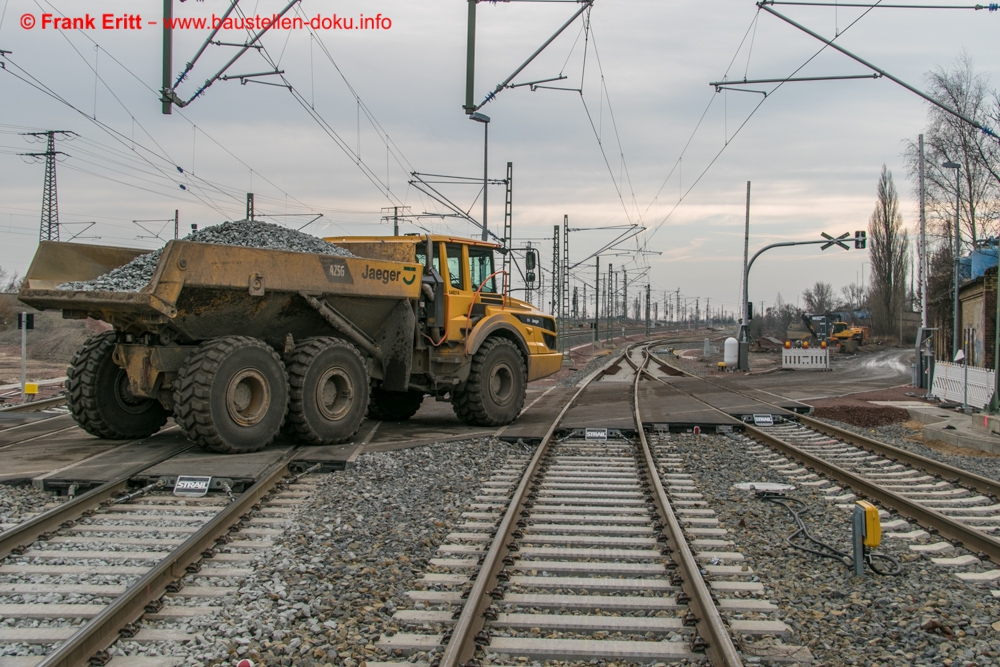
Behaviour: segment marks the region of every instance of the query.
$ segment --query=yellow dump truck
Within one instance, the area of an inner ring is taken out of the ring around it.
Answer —
[[[500,277],[494,268],[494,244],[434,235],[426,236],[328,238],[355,257],[218,245],[174,240],[163,247],[150,282],[137,291],[107,291],[59,288],[67,283],[92,280],[145,254],[145,250],[42,241],[18,295],[23,302],[40,309],[61,309],[64,318],[95,318],[112,324],[113,330],[87,340],[68,369],[68,404],[75,419],[86,431],[103,438],[134,439],[156,433],[171,415],[190,440],[211,451],[239,453],[261,450],[283,430],[309,444],[334,444],[350,440],[367,414],[379,419],[401,420],[414,415],[426,395],[451,401],[458,416],[471,424],[498,426],[514,421],[523,407],[527,382],[557,372],[561,365],[554,318],[502,293]]]

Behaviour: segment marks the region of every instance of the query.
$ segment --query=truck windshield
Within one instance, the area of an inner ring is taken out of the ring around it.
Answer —
[[[488,248],[476,247],[470,246],[468,249],[472,287],[473,290],[478,289],[481,283],[483,284],[481,292],[486,293],[496,293],[495,277],[490,277],[494,272],[494,261],[492,249]],[[483,283],[489,276],[489,280]]]

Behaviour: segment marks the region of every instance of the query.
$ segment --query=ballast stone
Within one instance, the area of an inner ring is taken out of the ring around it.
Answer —
[[[305,233],[270,223],[246,220],[227,222],[191,233],[182,240],[187,241],[222,245],[279,250],[307,253],[354,257],[349,251]],[[90,281],[80,281],[61,284],[57,288],[64,290],[130,292],[139,291],[150,283],[163,248],[138,257],[130,262]]]

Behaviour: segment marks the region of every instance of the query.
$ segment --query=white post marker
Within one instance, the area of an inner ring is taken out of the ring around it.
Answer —
[[[963,413],[967,411],[968,407],[968,365],[966,361],[966,357],[963,349],[959,349],[955,354],[954,361],[956,363],[962,362],[964,374],[963,387],[963,398],[962,409]]]

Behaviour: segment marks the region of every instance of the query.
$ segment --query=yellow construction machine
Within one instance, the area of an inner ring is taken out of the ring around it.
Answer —
[[[869,329],[847,323],[843,321],[835,321],[835,316],[830,314],[813,316],[803,313],[800,318],[801,322],[794,321],[790,324],[786,333],[786,339],[791,341],[824,340],[842,342],[852,340],[856,341],[860,345],[867,341],[869,336]]]
[[[512,422],[522,410],[527,382],[558,372],[561,362],[554,318],[504,293],[494,263],[495,244],[442,236],[424,236],[331,238],[327,240],[353,253],[351,257],[172,240],[162,249],[150,282],[136,292],[65,289],[67,283],[92,280],[145,254],[145,250],[42,241],[26,276],[18,298],[36,309],[62,309],[64,319],[94,318],[111,324],[114,329],[90,339],[76,355],[68,372],[68,402],[73,417],[86,431],[103,438],[136,439],[155,433],[170,415],[190,439],[209,451],[243,453],[265,448],[283,428],[291,435],[309,444],[334,444],[350,440],[365,417],[396,420],[412,417],[426,395],[451,402],[458,417],[470,423],[495,427]]]

